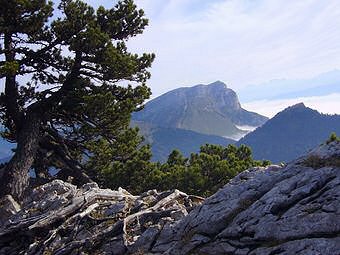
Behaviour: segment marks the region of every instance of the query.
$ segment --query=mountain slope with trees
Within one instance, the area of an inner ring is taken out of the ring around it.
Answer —
[[[225,147],[230,144],[234,144],[236,141],[226,138],[218,136],[213,135],[209,135],[198,133],[193,131],[180,129],[162,128],[157,128],[153,131],[152,136],[153,141],[152,144],[152,152],[154,161],[160,161],[164,162],[167,158],[170,153],[175,149],[179,150],[184,156],[188,157],[192,153],[198,152],[200,147],[206,144],[219,145]]]
[[[244,144],[251,147],[253,152],[254,158],[259,159],[266,159],[276,163],[290,161],[325,141],[329,135],[333,132],[340,134],[340,115],[330,115],[322,114],[315,110],[308,108],[302,103],[289,107],[276,115],[262,126],[253,131],[236,143],[239,145]]]
[[[200,147],[206,144],[213,144],[217,145],[226,146],[230,144],[233,144],[237,141],[219,136],[202,134],[194,131],[175,128],[155,127],[147,123],[138,121],[132,121],[132,126],[138,126],[140,134],[145,138],[144,144],[151,144],[152,160],[155,161],[165,162],[171,152],[176,149],[182,152],[184,156],[188,157],[191,153],[195,153],[199,151]]]

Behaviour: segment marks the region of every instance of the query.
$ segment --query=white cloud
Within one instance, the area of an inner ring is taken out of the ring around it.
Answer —
[[[310,0],[296,1],[274,0],[141,0],[135,0],[137,5],[145,10],[150,23],[144,34],[132,39],[128,44],[134,52],[155,52],[157,56],[152,69],[152,78],[148,83],[152,89],[154,97],[181,86],[190,86],[200,83],[206,84],[218,80],[226,81],[227,85],[237,91],[243,91],[250,84],[262,83],[270,80],[283,78],[292,79],[301,79],[314,77],[318,74],[340,68],[340,0]],[[260,101],[247,103],[246,107],[270,116],[289,105],[302,101],[315,104],[315,108],[323,112],[340,114],[340,103],[339,93],[329,96],[301,98],[290,100]],[[119,0],[84,0],[96,7],[103,5],[110,8]],[[55,0],[56,4],[60,1]]]
[[[242,105],[245,109],[259,113],[268,117],[273,117],[274,115],[288,107],[298,103],[303,102],[306,106],[319,111],[319,112],[327,114],[339,114],[340,106],[340,93],[335,93],[326,96],[314,97],[302,97],[293,99],[275,100],[263,100],[246,103]]]
[[[179,86],[211,82],[218,79],[226,82],[234,88],[244,87],[249,84],[258,83],[277,78],[306,78],[336,68],[340,68],[340,34],[337,29],[340,22],[340,0],[311,0],[297,1],[275,0],[221,0],[217,1],[193,0],[171,0],[167,1],[137,0],[137,4],[146,10],[146,14],[150,17],[150,26],[144,34],[131,41],[130,46],[138,52],[148,51],[155,52],[157,57],[152,70],[153,77],[149,83],[156,95]]]

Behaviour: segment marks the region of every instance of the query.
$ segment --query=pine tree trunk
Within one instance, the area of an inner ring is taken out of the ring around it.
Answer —
[[[18,135],[17,142],[17,148],[15,154],[6,166],[4,170],[3,175],[0,181],[0,197],[8,194],[13,196],[17,201],[21,201],[23,199],[25,192],[29,185],[29,171],[34,161],[35,155],[37,151],[40,137],[40,120],[37,113],[31,113],[24,119],[22,127]]]

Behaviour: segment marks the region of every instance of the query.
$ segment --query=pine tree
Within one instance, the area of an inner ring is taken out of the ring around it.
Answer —
[[[29,184],[28,171],[33,167],[38,176],[46,176],[47,167],[54,166],[61,169],[60,176],[73,175],[79,182],[88,180],[88,176],[82,172],[83,163],[96,153],[95,144],[112,144],[125,143],[124,138],[139,140],[137,136],[127,136],[130,113],[140,107],[145,99],[149,97],[150,91],[145,84],[150,75],[148,70],[154,58],[154,54],[144,54],[140,56],[128,52],[125,41],[141,33],[148,23],[143,11],[138,9],[132,0],[121,0],[111,10],[100,7],[96,10],[80,0],[62,0],[58,8],[61,15],[55,16],[52,2],[44,0],[0,0],[0,52],[2,60],[0,64],[0,78],[4,81],[5,89],[0,98],[2,124],[7,128],[3,135],[6,139],[18,143],[13,157],[3,170],[0,186],[0,195],[10,194],[18,200],[22,198]],[[120,86],[122,81],[128,81],[136,86]],[[121,159],[128,156],[120,153]]]

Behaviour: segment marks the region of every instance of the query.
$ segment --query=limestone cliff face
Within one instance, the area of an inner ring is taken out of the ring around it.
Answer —
[[[244,133],[245,132],[237,128],[237,125],[258,126],[262,125],[267,119],[267,118],[258,114],[244,110],[241,106],[235,92],[226,86],[223,82],[218,81],[207,85],[199,85],[192,87],[175,89],[160,96],[148,102],[143,110],[134,114],[133,119],[137,121],[142,121],[157,127],[178,128],[189,130],[205,134],[216,135],[228,137],[233,137]]]
[[[225,254],[310,254],[337,255],[340,249],[340,142],[335,141],[319,147],[285,166],[270,166],[266,168],[258,168],[250,169],[240,174],[215,194],[204,201],[200,197],[190,196],[179,191],[160,192],[150,191],[139,196],[134,196],[123,190],[116,191],[100,189],[94,183],[86,185],[79,189],[72,185],[59,181],[55,181],[35,189],[31,197],[21,207],[8,197],[2,199],[0,210],[0,254]]]

